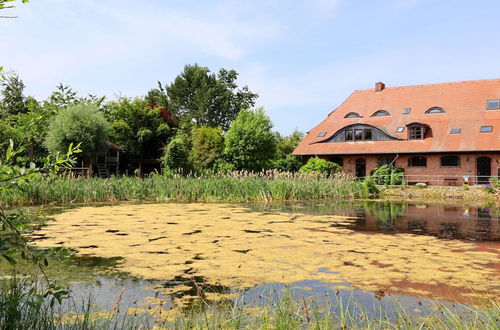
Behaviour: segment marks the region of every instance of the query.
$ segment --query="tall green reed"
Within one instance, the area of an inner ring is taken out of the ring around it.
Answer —
[[[27,205],[60,204],[98,202],[109,202],[131,200],[158,201],[213,202],[278,201],[347,198],[367,198],[376,193],[366,189],[366,184],[355,180],[343,174],[339,174],[329,177],[307,174],[283,173],[271,171],[258,173],[237,172],[224,176],[215,175],[207,176],[164,176],[156,174],[146,178],[130,177],[114,177],[109,179],[93,178],[73,178],[59,177],[36,180],[16,191],[0,191],[0,205],[8,207]]]

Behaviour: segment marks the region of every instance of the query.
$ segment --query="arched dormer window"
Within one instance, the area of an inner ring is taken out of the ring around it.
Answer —
[[[421,123],[415,122],[405,125],[408,129],[408,139],[411,140],[421,140],[425,138],[427,133],[430,129],[429,125]]]
[[[355,112],[351,112],[347,114],[346,114],[344,118],[362,118],[362,116]]]
[[[440,107],[432,107],[430,108],[424,113],[428,114],[445,113],[447,113]]]
[[[389,112],[385,110],[380,110],[376,111],[374,114],[373,113],[371,117],[377,117],[386,116],[390,116]]]

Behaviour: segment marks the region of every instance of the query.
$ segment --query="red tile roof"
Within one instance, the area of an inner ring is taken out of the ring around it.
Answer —
[[[453,152],[488,151],[500,151],[500,110],[486,110],[487,100],[500,99],[500,78],[499,79],[481,80],[385,88],[377,93],[375,89],[357,90],[337,108],[331,112],[325,120],[311,130],[295,150],[293,154],[298,155],[365,154],[396,153]],[[391,135],[404,140],[341,142],[329,142],[317,143],[327,139],[343,128],[356,123],[366,124],[385,128]],[[431,128],[431,135],[422,140],[407,140],[407,128],[401,133],[396,133],[396,129],[415,122],[426,124]],[[433,107],[441,107],[446,113],[427,114],[424,112]],[[377,110],[387,110],[391,116],[371,117]],[[480,126],[493,126],[493,131],[489,133],[480,133]],[[343,118],[350,112],[357,112],[363,118]],[[452,128],[461,128],[461,134],[449,134]],[[403,114],[403,108],[411,108],[410,114]],[[318,137],[319,132],[326,132],[325,137]]]

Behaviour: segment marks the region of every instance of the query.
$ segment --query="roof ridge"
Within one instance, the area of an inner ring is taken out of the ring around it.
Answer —
[[[385,87],[384,90],[389,89],[407,88],[416,87],[430,86],[443,85],[452,85],[457,84],[472,83],[489,82],[496,81],[500,82],[500,78],[488,78],[486,79],[466,80],[460,81],[444,82],[438,83],[420,84],[412,85],[408,85],[389,87]],[[359,89],[356,91],[373,91],[374,88],[368,88],[366,89]]]

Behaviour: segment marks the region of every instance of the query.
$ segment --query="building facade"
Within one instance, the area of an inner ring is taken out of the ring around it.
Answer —
[[[424,182],[431,185],[460,185],[464,183],[477,184],[487,184],[492,176],[500,176],[500,79],[470,81],[398,87],[387,87],[381,82],[375,84],[375,89],[356,90],[338,107],[329,113],[327,118],[309,132],[295,150],[294,155],[306,157],[320,157],[340,164],[345,172],[356,177],[366,177],[377,167],[386,164],[404,169],[408,183]]]

